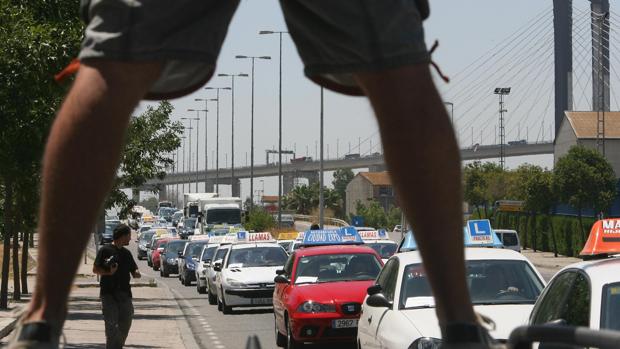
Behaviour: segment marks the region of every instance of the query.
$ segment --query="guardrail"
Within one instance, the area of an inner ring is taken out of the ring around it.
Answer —
[[[343,220],[335,218],[328,217],[324,217],[324,222],[329,225],[333,225],[342,227],[346,226],[350,226],[351,225],[347,222]],[[306,215],[294,214],[293,216],[295,220],[304,221],[314,223],[318,222],[318,216]]]

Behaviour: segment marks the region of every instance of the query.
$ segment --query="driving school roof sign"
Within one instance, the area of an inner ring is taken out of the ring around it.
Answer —
[[[352,227],[342,227],[344,228],[336,229],[312,230],[305,232],[303,242],[303,246],[337,245],[342,244],[362,244],[363,242],[357,231]]]
[[[387,232],[383,229],[379,229],[381,230],[365,231],[360,231],[358,232],[360,236],[363,240],[371,240],[388,239],[388,237]]]
[[[487,218],[482,220],[468,220],[465,230],[464,241],[466,247],[502,247],[503,245],[491,227],[490,221]]]
[[[603,255],[616,254],[620,253],[620,219],[606,219],[595,222],[590,232],[590,234],[583,249],[580,253],[580,256],[584,257],[598,255]]]

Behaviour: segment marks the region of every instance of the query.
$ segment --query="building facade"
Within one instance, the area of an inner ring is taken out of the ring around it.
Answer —
[[[367,206],[372,201],[377,201],[383,207],[385,211],[396,205],[396,200],[394,191],[387,171],[381,172],[360,172],[348,183],[346,190],[346,215],[355,214],[358,201]]]

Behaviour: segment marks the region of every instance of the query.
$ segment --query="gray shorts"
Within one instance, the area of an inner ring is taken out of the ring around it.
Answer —
[[[147,95],[147,99],[165,99],[179,97],[190,93],[204,85],[214,73],[216,61],[231,19],[238,5],[239,0],[82,0],[81,14],[87,25],[79,58],[84,61],[92,59],[102,59],[126,61],[166,61],[162,73]],[[425,45],[421,16],[413,0],[281,0],[281,5],[290,34],[305,65],[305,75],[326,88],[352,95],[361,95],[362,92],[353,79],[352,73],[375,71],[429,62],[429,55]]]

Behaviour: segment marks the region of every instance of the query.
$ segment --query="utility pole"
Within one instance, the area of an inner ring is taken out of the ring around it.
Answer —
[[[322,230],[324,226],[324,160],[323,156],[324,142],[324,90],[322,86],[320,89],[320,154],[320,168],[319,179],[320,183],[319,200],[319,225]]]
[[[216,162],[215,166],[216,170],[215,192],[219,194],[219,103],[220,99],[219,94],[220,90],[231,90],[231,87],[207,87],[204,89],[211,90],[216,90],[216,99],[215,97],[216,103],[216,152],[215,156]]]

